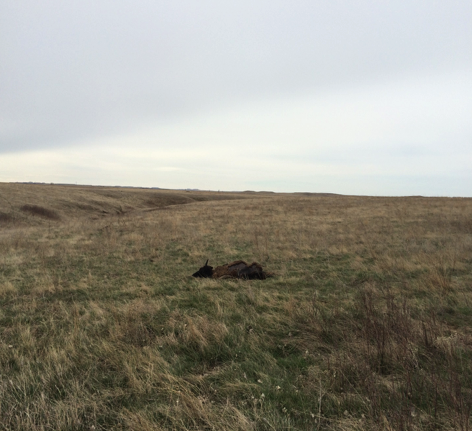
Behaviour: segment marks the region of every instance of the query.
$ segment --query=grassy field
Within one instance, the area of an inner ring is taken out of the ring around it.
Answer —
[[[472,388],[472,199],[448,198],[384,198],[294,194],[185,192],[138,189],[40,185],[0,184],[0,430],[471,430]],[[276,276],[262,281],[195,279],[189,276],[208,260],[213,267],[235,260],[257,261]]]

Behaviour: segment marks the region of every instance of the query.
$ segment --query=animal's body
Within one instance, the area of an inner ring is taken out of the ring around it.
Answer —
[[[208,265],[208,259],[206,264],[192,275],[195,277],[202,278],[228,278],[251,279],[258,279],[262,280],[267,278],[268,274],[264,272],[262,267],[259,263],[254,262],[249,265],[245,262],[240,260],[214,268]]]

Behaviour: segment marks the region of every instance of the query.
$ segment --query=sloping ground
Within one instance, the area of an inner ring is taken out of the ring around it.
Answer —
[[[46,222],[65,220],[87,217],[95,219],[112,215],[128,213],[134,211],[147,211],[164,208],[173,205],[179,205],[204,201],[217,200],[242,199],[247,196],[237,193],[206,192],[200,191],[179,191],[152,189],[62,185],[0,183],[0,227],[17,224],[40,224]]]
[[[59,196],[30,198],[9,195],[13,210],[44,224],[0,229],[0,431],[91,430],[151,431],[162,430],[269,431],[273,430],[392,431],[472,430],[472,199],[273,196],[248,194],[248,199],[168,206],[166,211],[141,211],[138,206],[146,208],[149,191],[123,190],[123,198],[84,191],[83,197],[102,202],[120,202],[137,208],[127,216],[83,217],[57,222],[43,217],[54,215],[33,206],[51,206],[60,199],[74,203],[79,198],[58,193],[66,189],[44,187]],[[275,275],[267,280],[197,279],[189,276],[206,262],[257,261]],[[164,196],[194,196],[186,193],[158,191]],[[122,191],[92,188],[103,193]],[[60,205],[61,218],[69,211]]]

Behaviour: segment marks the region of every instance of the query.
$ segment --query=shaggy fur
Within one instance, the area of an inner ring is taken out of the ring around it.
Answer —
[[[261,267],[258,263],[254,262],[250,265],[243,261],[236,261],[216,268],[213,273],[213,278],[229,277],[233,278],[248,279],[265,279],[266,275]]]

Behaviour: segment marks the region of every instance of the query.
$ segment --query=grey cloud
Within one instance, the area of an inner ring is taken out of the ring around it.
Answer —
[[[472,4],[459,0],[446,2],[415,1],[357,2],[334,0],[329,2],[285,1],[187,1],[174,2],[143,0],[138,2],[109,0],[72,2],[46,0],[41,2],[4,0],[0,6],[0,95],[0,152],[9,152],[32,148],[69,145],[86,138],[118,133],[246,100],[331,88],[356,86],[366,82],[387,79],[393,75],[423,73],[431,69],[465,67],[471,64]]]

